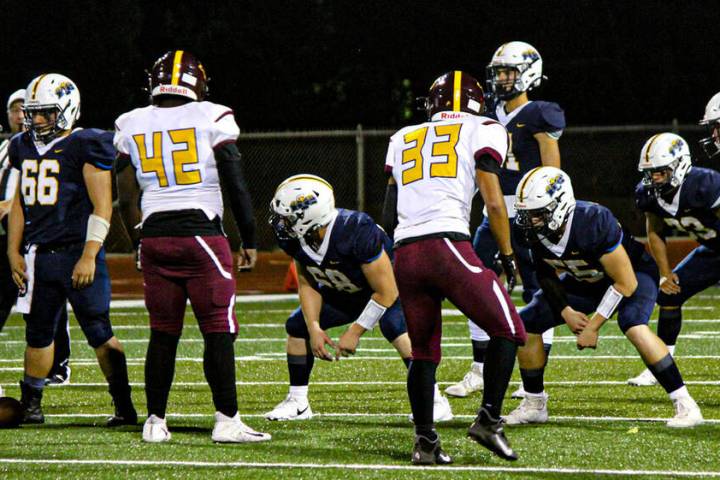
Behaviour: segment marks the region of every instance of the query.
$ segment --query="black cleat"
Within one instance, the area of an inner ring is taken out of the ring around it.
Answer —
[[[54,386],[59,385],[66,385],[70,383],[70,375],[71,371],[69,367],[61,367],[56,370],[50,373],[45,380],[45,384],[46,386],[50,385]]]
[[[432,442],[426,437],[418,435],[416,438],[411,460],[414,465],[432,465],[436,464],[440,465],[449,464],[453,462],[452,458],[442,450],[439,439],[434,442]]]
[[[127,383],[110,385],[109,389],[115,409],[114,410],[114,415],[108,418],[106,424],[107,427],[114,427],[126,425],[137,425],[138,417],[131,398],[131,389]]]
[[[503,423],[502,419],[494,419],[489,415],[485,409],[481,409],[473,424],[468,428],[468,436],[475,441],[482,445],[501,458],[511,461],[517,460],[518,456],[511,448],[507,439],[504,434]]]
[[[115,427],[129,425],[137,425],[138,419],[135,409],[131,407],[131,409],[123,411],[116,409],[115,414],[107,419],[106,426],[109,427]]]
[[[22,424],[43,424],[45,421],[41,406],[41,402],[43,394],[43,390],[39,388],[34,388],[20,380],[21,394],[21,403],[23,410]]]

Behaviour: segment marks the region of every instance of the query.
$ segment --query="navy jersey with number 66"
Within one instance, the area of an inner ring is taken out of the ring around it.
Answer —
[[[83,168],[86,163],[104,170],[112,169],[115,153],[112,133],[97,129],[76,129],[67,136],[58,138],[38,149],[27,132],[16,135],[11,141],[9,155],[12,166],[20,171],[20,191],[25,221],[24,238],[26,244],[67,244],[85,241],[88,217],[94,211],[83,179]]]
[[[294,239],[279,242],[281,248],[304,267],[314,280],[314,287],[326,301],[330,300],[333,304],[353,307],[366,304],[373,292],[361,269],[362,265],[370,263],[379,258],[383,250],[392,258],[392,242],[385,232],[377,226],[370,216],[364,213],[345,209],[338,209],[338,215],[329,226],[323,242],[318,252]]]
[[[636,203],[642,211],[653,213],[663,219],[668,226],[687,232],[701,244],[720,254],[720,221],[715,212],[720,206],[720,173],[714,170],[697,167],[692,167],[686,175],[682,184],[670,202],[658,199],[640,184],[636,187]]]

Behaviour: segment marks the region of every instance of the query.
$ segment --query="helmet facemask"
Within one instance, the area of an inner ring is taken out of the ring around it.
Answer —
[[[488,90],[492,93],[494,97],[500,100],[509,100],[516,97],[527,90],[522,81],[522,73],[529,68],[529,64],[511,65],[491,65],[487,66],[487,82]]]
[[[642,171],[643,175],[642,184],[645,189],[651,191],[656,198],[666,197],[674,194],[683,181],[677,177],[676,172],[681,159],[677,159],[668,165],[660,167],[643,169]],[[653,179],[653,173],[665,173],[665,180],[660,182],[655,182]]]
[[[558,200],[552,200],[547,206],[535,209],[518,209],[516,213],[515,223],[521,230],[526,241],[531,244],[537,243],[541,237],[546,238],[553,243],[557,243],[563,235],[568,216],[566,215],[561,219],[556,215],[559,204]]]
[[[712,159],[720,154],[720,118],[710,121],[701,123],[707,130],[708,136],[701,139],[699,142],[708,159]]]
[[[65,116],[64,111],[57,105],[33,105],[31,106],[24,106],[25,118],[24,122],[26,128],[31,134],[34,141],[38,143],[47,144],[55,138],[61,133],[72,128]],[[34,122],[34,117],[41,114],[46,120],[45,124],[37,127]],[[71,105],[67,104],[66,109]]]

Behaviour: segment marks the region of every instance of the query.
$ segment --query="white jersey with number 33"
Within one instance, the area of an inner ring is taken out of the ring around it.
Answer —
[[[398,224],[394,236],[395,241],[443,232],[454,232],[469,235],[469,223],[472,199],[477,191],[475,178],[476,158],[486,154],[497,160],[499,165],[505,160],[508,147],[507,132],[502,125],[489,118],[462,112],[437,112],[429,122],[403,128],[391,137],[386,159],[386,171],[391,171],[398,188]]]
[[[116,121],[114,143],[119,153],[129,155],[136,172],[136,177],[142,191],[141,208],[144,220],[154,212],[190,209],[202,209],[209,219],[223,215],[223,203],[216,163],[213,150],[225,143],[235,142],[240,133],[231,108],[209,102],[190,102],[181,106],[166,108],[152,106],[136,109],[120,116]]]

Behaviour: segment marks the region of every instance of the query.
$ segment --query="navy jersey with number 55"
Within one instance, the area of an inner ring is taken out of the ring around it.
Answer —
[[[623,245],[631,261],[634,270],[647,273],[653,277],[657,277],[657,271],[654,261],[645,251],[643,245],[632,237],[629,233],[625,232],[611,211],[605,207],[591,202],[577,201],[563,236],[557,245],[539,242],[532,245],[533,257],[536,263],[542,263],[545,272],[549,266],[553,270],[567,273],[574,281],[594,284],[595,282],[614,283],[607,277],[600,260],[602,256],[615,250],[619,245]],[[522,233],[516,232],[519,239]],[[539,271],[542,265],[538,265]]]
[[[510,141],[510,149],[501,170],[500,179],[503,195],[515,195],[516,189],[519,182],[526,173],[534,168],[541,166],[541,159],[538,141],[533,135],[541,132],[546,133],[554,138],[559,138],[566,125],[564,113],[557,103],[541,101],[530,101],[509,113],[505,113],[505,102],[500,102],[493,112],[488,112],[487,116],[498,120],[507,129]]]
[[[638,208],[645,212],[650,212],[663,219],[668,226],[688,233],[700,243],[720,254],[720,221],[715,212],[720,206],[720,173],[714,170],[697,167],[692,167],[687,173],[682,184],[670,202],[655,198],[650,191],[644,188],[640,182],[636,188],[636,201]]]
[[[336,305],[354,307],[366,304],[373,292],[361,269],[362,265],[370,263],[379,258],[383,251],[392,256],[392,242],[385,232],[377,226],[370,216],[364,213],[345,209],[338,209],[338,214],[329,226],[320,249],[316,251],[294,239],[279,242],[280,247],[304,267],[314,280],[314,287],[324,298]]]
[[[88,217],[94,211],[83,179],[83,168],[86,163],[104,170],[112,169],[115,153],[112,133],[97,129],[76,129],[71,133],[38,148],[27,132],[19,134],[12,138],[9,150],[9,156],[12,166],[20,171],[20,191],[25,221],[24,238],[26,244],[67,244],[85,241]]]

